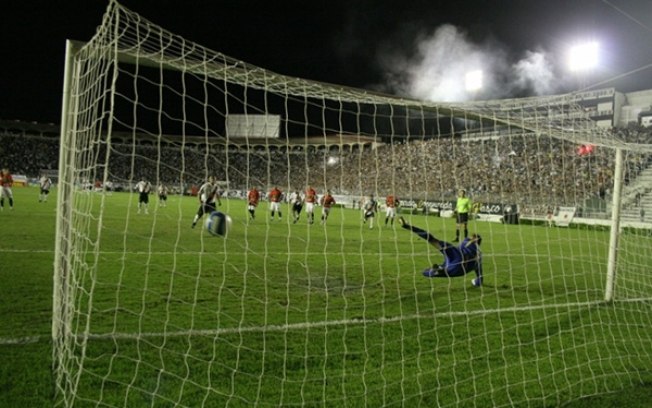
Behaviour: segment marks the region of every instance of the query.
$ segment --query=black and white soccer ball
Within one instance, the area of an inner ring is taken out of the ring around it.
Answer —
[[[216,236],[226,237],[230,229],[232,221],[229,215],[226,214],[219,211],[212,211],[206,219],[205,224],[206,229],[211,235]]]

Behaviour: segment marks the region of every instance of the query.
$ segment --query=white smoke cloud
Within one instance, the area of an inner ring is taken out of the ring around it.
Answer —
[[[527,51],[525,57],[513,65],[513,69],[515,76],[516,83],[520,88],[531,89],[535,95],[545,95],[553,93],[556,90],[555,77],[552,64],[545,52],[541,51],[534,52],[532,51]]]
[[[436,29],[432,34],[416,39],[411,56],[404,51],[381,52],[379,60],[385,73],[386,83],[380,88],[385,91],[420,99],[443,102],[455,102],[476,99],[488,99],[549,94],[554,92],[556,87],[554,69],[553,65],[544,51],[527,51],[522,59],[514,63],[509,62],[506,48],[494,43],[476,44],[469,40],[465,32],[452,25],[445,25]],[[483,88],[475,93],[465,90],[465,75],[472,70],[481,70],[483,74]]]

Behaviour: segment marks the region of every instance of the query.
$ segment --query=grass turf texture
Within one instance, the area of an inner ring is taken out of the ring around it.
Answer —
[[[89,325],[90,336],[74,406],[136,406],[201,406],[301,405],[350,406],[636,406],[650,397],[651,329],[649,300],[603,304],[609,231],[590,228],[553,228],[472,222],[471,231],[483,234],[485,287],[473,289],[470,276],[449,280],[423,278],[420,271],[441,259],[441,255],[416,236],[398,227],[385,227],[380,213],[373,231],[362,225],[360,210],[334,209],[326,226],[320,225],[318,210],[315,225],[307,225],[305,215],[294,225],[285,205],[282,221],[270,221],[265,202],[258,208],[256,221],[248,222],[243,201],[225,199],[221,208],[234,219],[228,238],[211,237],[203,228],[189,228],[197,206],[196,198],[171,196],[166,208],[157,208],[153,198],[149,215],[136,214],[137,195],[117,193],[110,196],[80,195],[80,204],[103,216],[98,247],[88,246],[85,261],[98,269],[81,274],[74,327]],[[35,188],[14,188],[16,210],[0,212],[3,237],[0,247],[1,306],[0,351],[4,361],[0,383],[0,406],[50,406],[54,400],[50,333],[55,212],[55,195],[46,203],[38,203]],[[649,297],[652,286],[648,271],[652,261],[649,234],[627,231],[623,235],[617,291],[619,298]],[[407,220],[447,240],[454,236],[454,220],[410,215]],[[72,352],[79,354],[79,340]]]

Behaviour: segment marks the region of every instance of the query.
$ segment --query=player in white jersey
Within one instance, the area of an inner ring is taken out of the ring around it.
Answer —
[[[166,207],[167,201],[168,192],[168,188],[164,184],[160,184],[157,189],[158,191],[159,202],[159,206],[164,207]]]
[[[45,175],[42,175],[39,181],[40,192],[39,195],[39,202],[47,202],[48,194],[49,196],[49,191],[52,185],[53,184],[51,179]]]
[[[139,214],[143,208],[146,215],[148,213],[148,209],[149,195],[151,191],[151,183],[144,178],[140,178],[142,179],[136,184],[136,189],[139,194],[138,209]]]
[[[293,223],[296,223],[298,221],[303,207],[304,199],[303,195],[297,190],[290,194],[289,201],[291,208],[293,216]]]
[[[199,219],[206,213],[210,214],[212,212],[216,210],[216,203],[221,205],[220,194],[219,196],[218,187],[213,176],[209,176],[208,180],[200,188],[198,192],[198,196],[200,203],[199,209],[193,219],[192,228],[194,228]]]
[[[363,207],[364,214],[363,223],[366,223],[369,219],[369,229],[372,229],[374,221],[375,215],[378,209],[378,204],[373,195],[370,195],[365,203]]]

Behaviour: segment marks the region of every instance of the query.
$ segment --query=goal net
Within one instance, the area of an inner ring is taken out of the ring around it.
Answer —
[[[650,219],[640,211],[651,198],[644,181],[651,171],[650,133],[641,128],[600,129],[585,114],[578,95],[448,104],[420,101],[285,76],[223,55],[169,32],[112,1],[96,34],[87,44],[68,42],[58,178],[58,212],[54,285],[53,352],[57,406],[525,406],[552,406],[650,381],[652,294]],[[482,281],[471,267],[465,276],[424,277],[444,261],[438,241],[457,248],[458,240],[481,234]],[[214,207],[234,220],[225,238],[207,232],[200,202],[206,181],[213,179],[219,195]],[[470,200],[466,225],[454,218],[467,210],[458,199],[461,189]],[[402,226],[402,222],[431,233],[430,241]],[[292,196],[297,193],[304,202],[300,213],[293,212]],[[256,206],[247,197],[254,188],[261,194]],[[271,189],[283,192],[277,209]],[[321,199],[330,194],[336,203],[329,208]]]

